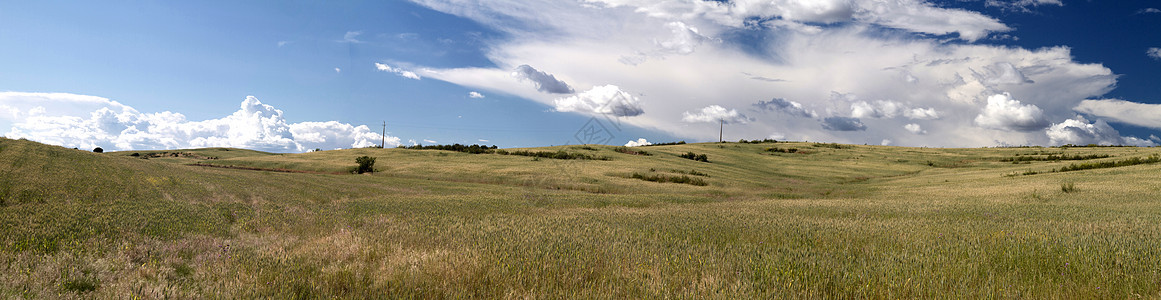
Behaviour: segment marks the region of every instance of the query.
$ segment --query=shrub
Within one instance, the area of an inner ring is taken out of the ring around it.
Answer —
[[[356,158],[356,162],[358,166],[355,173],[361,174],[371,172],[369,173],[373,173],[373,167],[376,159],[373,157],[368,156],[364,156]]]
[[[1076,191],[1075,184],[1070,182],[1068,183],[1062,183],[1061,188],[1062,192],[1067,193],[1071,193],[1075,191]]]
[[[688,153],[680,155],[680,157],[692,160],[704,162],[709,162],[706,154],[696,154],[692,152],[688,152]]]
[[[631,149],[628,147],[620,146],[622,147],[618,147],[614,148],[614,151],[626,154],[635,155],[651,156],[652,154],[642,150],[637,150]]]
[[[649,145],[642,145],[645,146],[656,146],[675,145],[679,145],[686,144],[686,142],[684,141],[679,141],[677,142],[673,142],[657,143],[653,143]]]
[[[100,147],[97,147],[93,149],[93,152],[98,153],[103,153],[104,149]]]
[[[678,176],[668,176],[660,174],[645,175],[635,172],[631,176],[631,178],[654,182],[663,183],[669,182],[674,183],[688,184],[698,186],[704,186],[709,185],[702,178],[692,178],[686,175]]]
[[[765,150],[769,152],[782,153],[797,153],[799,149],[795,148],[789,148],[783,149],[785,148],[772,147],[774,148],[768,148]]]

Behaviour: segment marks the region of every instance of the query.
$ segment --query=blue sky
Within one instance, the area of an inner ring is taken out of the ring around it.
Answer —
[[[1161,49],[1161,4],[1149,1],[990,0],[970,1],[874,0],[668,1],[632,0],[530,1],[415,0],[410,1],[280,2],[195,2],[129,1],[86,3],[42,1],[0,3],[0,134],[71,147],[119,149],[151,149],[226,146],[285,152],[378,145],[381,122],[387,121],[389,144],[482,143],[510,147],[599,142],[620,145],[643,138],[652,142],[717,140],[718,121],[725,121],[727,140],[763,138],[912,146],[963,147],[1008,145],[1107,144],[1156,145],[1161,118]],[[601,135],[577,135],[597,125]]]

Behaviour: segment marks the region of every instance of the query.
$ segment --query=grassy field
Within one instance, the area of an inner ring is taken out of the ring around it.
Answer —
[[[131,151],[99,154],[19,140],[0,139],[0,298],[761,298],[1161,298],[1161,165],[1147,159],[1161,149],[1122,147],[940,149],[803,143],[714,143],[637,147],[651,155],[622,154],[609,145],[567,146],[504,150],[559,151],[600,156],[609,160],[566,160],[495,154],[472,154],[439,150],[355,149],[284,155],[223,148],[161,151]],[[376,156],[375,174],[354,175],[355,157]],[[705,185],[641,180],[683,177],[700,180]],[[707,155],[708,163],[679,157],[688,152]],[[1054,173],[1075,163],[1089,169]]]

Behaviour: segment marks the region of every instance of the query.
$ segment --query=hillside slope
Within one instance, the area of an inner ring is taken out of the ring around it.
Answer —
[[[325,298],[677,297],[767,298],[1044,297],[1094,298],[1161,297],[1161,179],[1161,164],[1112,164],[1161,153],[1155,148],[1066,148],[936,149],[806,143],[713,143],[630,148],[650,155],[628,155],[611,146],[566,146],[505,150],[509,155],[399,149],[354,149],[295,154],[276,154],[223,148],[167,151],[132,151],[98,154],[18,140],[0,140],[0,297],[40,297]],[[354,158],[362,155],[377,157],[375,174],[353,175]],[[559,159],[513,155],[517,151],[564,153],[603,159]],[[1051,172],[1073,164],[1106,168]],[[708,163],[679,157],[690,152],[707,155]]]

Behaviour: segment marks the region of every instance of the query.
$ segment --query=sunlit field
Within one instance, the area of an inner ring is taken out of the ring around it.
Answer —
[[[281,154],[222,148],[186,150],[93,153],[20,140],[0,139],[0,298],[714,298],[1161,298],[1161,165],[1149,160],[1160,148],[1113,147],[939,149],[805,143],[713,143],[635,147],[632,155],[601,145],[512,149],[586,154],[600,159],[559,159],[490,153],[478,154],[438,150],[360,149]],[[375,157],[374,173],[352,174],[359,156]],[[679,157],[690,152],[706,155],[708,163]]]

